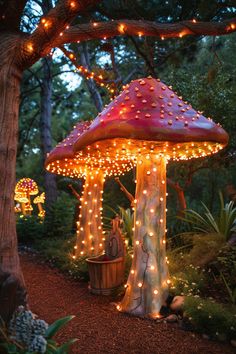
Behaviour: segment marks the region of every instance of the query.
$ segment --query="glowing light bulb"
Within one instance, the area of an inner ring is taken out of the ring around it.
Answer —
[[[134,274],[135,273],[133,269],[131,270],[131,274]]]
[[[158,290],[155,289],[153,292],[156,296],[158,294]]]
[[[141,243],[138,241],[136,241],[136,245],[139,245]]]
[[[140,282],[138,284],[139,289],[140,288],[141,288],[143,284]]]

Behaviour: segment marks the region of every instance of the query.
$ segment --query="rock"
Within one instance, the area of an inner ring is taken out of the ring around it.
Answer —
[[[203,334],[202,337],[204,339],[209,340],[210,339],[209,335]]]
[[[185,298],[184,296],[175,296],[172,301],[170,305],[170,309],[175,312],[181,311],[183,308],[183,306]]]
[[[236,340],[231,340],[230,342],[233,347],[236,347]]]
[[[178,316],[174,314],[172,314],[170,315],[164,319],[167,321],[165,322],[172,323],[178,322]]]

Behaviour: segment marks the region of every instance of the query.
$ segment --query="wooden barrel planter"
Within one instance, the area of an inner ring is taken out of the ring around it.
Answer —
[[[90,289],[91,293],[98,295],[109,295],[116,289],[124,283],[124,274],[125,268],[124,257],[120,257],[115,259],[110,259],[105,255],[100,256],[88,258],[86,261],[88,265],[89,274],[90,278]]]

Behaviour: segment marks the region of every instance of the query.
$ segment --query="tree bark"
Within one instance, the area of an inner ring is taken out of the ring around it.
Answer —
[[[160,308],[164,303],[168,295],[168,273],[166,255],[165,239],[166,223],[166,162],[164,158],[158,158],[158,160],[150,154],[148,160],[144,155],[137,163],[137,181],[135,198],[136,200],[136,205],[134,217],[135,226],[134,235],[134,256],[131,269],[128,280],[126,292],[119,308],[122,311],[135,315],[152,317],[154,318],[159,316]]]
[[[64,44],[80,41],[85,41],[97,39],[109,38],[120,35],[143,36],[149,36],[158,37],[163,39],[170,38],[182,38],[183,36],[190,35],[200,36],[205,35],[211,36],[222,35],[226,35],[236,31],[236,17],[220,22],[193,22],[192,20],[173,23],[158,23],[147,21],[121,20],[102,22],[97,22],[95,27],[92,22],[84,24],[76,25],[72,26],[64,32],[62,36],[55,38],[54,45],[59,47]]]
[[[20,88],[20,82],[22,75],[22,70],[17,63],[17,54],[18,36],[10,34],[0,35],[1,50],[0,57],[0,102],[0,165],[0,258],[0,316],[7,322],[10,318],[12,313],[16,308],[20,304],[24,305],[26,301],[26,294],[24,281],[20,266],[17,248],[17,240],[15,223],[14,200],[15,176],[18,124]]]
[[[52,98],[52,77],[51,73],[52,59],[50,58],[42,58],[43,68],[43,77],[41,91],[41,103],[40,126],[40,131],[42,148],[43,156],[43,166],[48,153],[52,150],[51,122],[52,114],[51,96]],[[45,203],[46,211],[46,218],[48,213],[49,213],[52,206],[55,202],[57,198],[57,191],[56,176],[50,173],[45,170],[44,175],[45,193],[46,199]]]
[[[102,197],[104,181],[104,174],[102,171],[98,171],[90,174],[88,173],[87,175],[81,200],[81,207],[80,205],[81,212],[79,220],[77,223],[77,241],[75,247],[76,251],[75,253],[76,257],[87,256],[96,256],[104,250],[104,245],[102,225],[101,215],[102,205]]]

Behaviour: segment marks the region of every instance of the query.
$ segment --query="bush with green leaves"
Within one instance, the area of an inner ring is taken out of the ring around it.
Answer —
[[[194,330],[205,334],[210,335],[211,338],[223,340],[236,340],[236,306],[227,307],[208,299],[203,299],[198,297],[194,297],[190,296],[185,298],[184,307],[184,318],[187,318],[193,326]]]
[[[70,346],[77,341],[77,339],[73,339],[59,346],[53,338],[56,333],[75,316],[69,316],[59,319],[49,326],[44,320],[38,319],[36,315],[22,306],[21,305],[13,315],[8,327],[3,322],[0,328],[0,332],[2,339],[1,347],[4,348],[5,352],[11,354],[17,353],[26,354],[30,353],[41,354],[64,354],[69,353]]]
[[[201,271],[200,267],[196,267],[191,264],[189,265],[184,267],[183,271],[180,271],[171,276],[171,286],[170,291],[175,295],[185,295],[187,296],[196,295],[198,296],[205,291],[206,286],[207,282],[206,277],[202,270]]]
[[[16,227],[17,229],[17,234],[19,242],[22,243],[26,244],[31,243],[35,240],[37,239],[41,239],[43,236],[44,231],[44,227],[42,219],[34,215],[26,215],[28,216],[17,217]]]
[[[46,237],[64,237],[73,234],[74,230],[74,226],[75,209],[76,201],[70,196],[66,192],[61,192],[51,209],[46,215],[44,223],[44,231]]]
[[[80,257],[75,260],[72,258],[75,242],[75,237],[72,236],[64,238],[49,238],[38,241],[40,242],[35,242],[34,246],[36,250],[40,253],[41,257],[53,266],[57,267],[60,270],[68,274],[75,279],[86,281],[89,279],[87,264],[85,260],[86,257]]]

